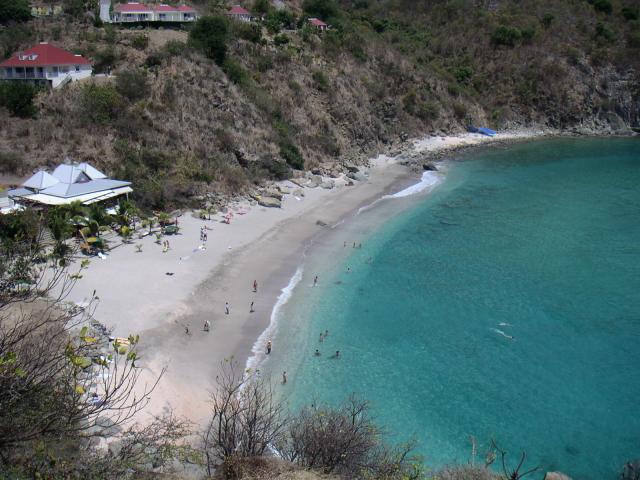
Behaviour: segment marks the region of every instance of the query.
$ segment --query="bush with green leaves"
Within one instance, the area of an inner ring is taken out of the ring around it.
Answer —
[[[249,41],[253,43],[258,43],[262,40],[261,30],[261,26],[257,24],[253,23],[241,22],[232,22],[233,29],[233,33],[235,37]]]
[[[117,56],[115,50],[111,47],[107,47],[101,50],[100,50],[94,54],[94,62],[93,69],[95,73],[103,73],[109,71],[113,67],[117,60]]]
[[[607,14],[611,14],[613,10],[613,8],[612,4],[610,0],[595,0],[593,3],[594,9],[599,12],[602,12]]]
[[[148,95],[149,89],[149,85],[146,74],[142,71],[138,69],[133,70],[126,70],[118,73],[116,80],[116,91],[125,98],[132,102],[135,102],[144,98]]]
[[[621,11],[622,16],[627,20],[638,20],[640,17],[640,8],[638,7],[623,7]]]
[[[142,35],[137,35],[133,38],[132,42],[132,46],[137,49],[140,50],[144,50],[148,47],[149,43],[149,39],[148,35],[144,34],[140,34]]]
[[[522,33],[520,29],[516,27],[511,27],[503,25],[499,25],[494,31],[491,38],[493,45],[500,45],[512,47],[516,45],[522,38]]]
[[[323,92],[328,91],[329,87],[329,81],[327,77],[322,70],[317,70],[312,73],[312,77],[315,85],[317,89]]]
[[[124,100],[114,85],[99,85],[91,83],[84,86],[80,93],[80,109],[82,114],[87,118],[96,123],[103,124],[114,121],[124,111],[125,105]]]
[[[339,15],[339,10],[337,2],[334,0],[304,0],[302,4],[303,10],[307,17],[315,17],[326,21],[337,18]]]
[[[229,33],[229,26],[228,22],[224,17],[218,16],[204,16],[197,21],[189,33],[189,40],[192,46],[202,52],[208,57],[214,60],[218,65],[222,65],[225,60],[227,52],[227,44]]]
[[[272,34],[279,33],[283,29],[294,28],[296,21],[295,15],[288,10],[284,9],[279,9],[277,10],[273,10],[268,13],[265,19],[264,23],[268,31]]]
[[[298,148],[293,143],[288,140],[284,140],[280,146],[280,154],[285,161],[289,165],[293,168],[300,170],[304,170],[304,158]]]
[[[25,22],[31,19],[31,9],[27,0],[0,0],[0,24],[4,24],[12,22]]]
[[[0,83],[0,106],[7,108],[12,115],[25,118],[32,117],[38,112],[33,101],[39,89],[32,84],[20,81],[4,81]]]
[[[231,58],[227,58],[223,63],[222,67],[228,78],[234,83],[239,84],[243,84],[247,81],[249,77],[247,71],[236,61]]]
[[[187,47],[186,43],[178,40],[170,40],[165,44],[163,48],[167,55],[172,56],[178,56],[183,54]]]
[[[290,40],[288,36],[284,34],[279,34],[274,37],[274,44],[278,46],[280,46],[288,44]]]

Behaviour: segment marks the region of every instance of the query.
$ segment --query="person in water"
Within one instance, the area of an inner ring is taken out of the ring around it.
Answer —
[[[322,333],[320,333],[319,340],[320,343],[322,343],[324,339],[324,334]]]
[[[317,356],[321,356],[321,352],[317,349],[316,348],[314,355]]]
[[[314,287],[317,286],[318,280],[318,276],[316,275],[314,279],[313,285]]]
[[[336,359],[340,357],[340,351],[336,351],[334,355],[330,358],[336,358]]]
[[[287,382],[287,372],[285,371],[283,371],[282,376],[282,384],[286,384]]]

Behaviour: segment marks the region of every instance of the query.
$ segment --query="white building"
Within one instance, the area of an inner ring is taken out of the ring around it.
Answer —
[[[173,6],[164,4],[150,5],[138,2],[127,2],[129,3],[116,4],[113,8],[110,14],[110,21],[114,23],[143,22],[192,22],[198,19],[197,12],[193,8],[186,5]],[[103,0],[107,2],[110,0]]]
[[[122,195],[126,195],[132,191],[130,182],[111,179],[87,163],[74,164],[66,163],[60,165],[50,173],[42,170],[33,175],[23,183],[21,187],[8,191],[8,198],[19,204],[29,204],[60,205],[78,202],[87,205],[115,198]]]
[[[48,84],[55,88],[72,81],[90,77],[92,73],[91,62],[82,56],[74,54],[44,42],[43,42],[27,50],[18,52],[0,64],[0,80],[23,80]]]

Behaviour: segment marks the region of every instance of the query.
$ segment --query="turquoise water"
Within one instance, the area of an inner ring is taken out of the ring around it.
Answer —
[[[308,259],[303,278],[283,312],[272,358],[266,368],[274,372],[288,371],[290,380],[282,390],[293,408],[314,401],[338,402],[354,391],[371,401],[377,420],[401,440],[414,436],[428,466],[468,461],[471,453],[470,435],[478,440],[480,454],[493,438],[514,457],[523,449],[528,453],[528,465],[540,464],[544,470],[561,470],[580,480],[613,480],[625,462],[640,455],[640,141],[632,139],[547,140],[469,154],[464,162],[450,162],[445,182],[427,197],[386,201],[319,241],[317,248],[323,258]],[[308,288],[316,272],[321,272],[320,287]],[[320,331],[331,331],[324,343],[317,341]],[[350,241],[364,242],[361,249],[353,249]],[[342,352],[339,360],[329,358],[336,349]],[[317,347],[324,353],[320,358],[311,354]]]

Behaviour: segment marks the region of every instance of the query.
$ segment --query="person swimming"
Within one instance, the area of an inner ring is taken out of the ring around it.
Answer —
[[[317,356],[321,356],[321,352],[317,349],[316,348],[314,355]]]

